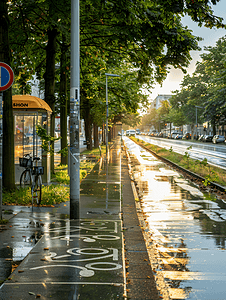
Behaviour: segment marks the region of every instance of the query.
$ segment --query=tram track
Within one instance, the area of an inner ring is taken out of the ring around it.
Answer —
[[[158,159],[177,170],[183,173],[183,175],[184,175],[193,182],[199,185],[200,189],[208,190],[208,189],[212,192],[220,192],[220,195],[217,196],[226,196],[226,187],[223,186],[211,181],[208,181],[208,187],[204,186],[203,181],[204,183],[206,179],[203,177],[182,167],[175,163],[159,155],[155,152],[147,147],[133,140],[134,144],[135,143],[144,149],[149,152],[153,155]]]
[[[162,148],[169,149],[172,147],[173,151],[182,155],[184,155],[186,151],[187,152],[188,152],[191,158],[194,159],[201,161],[205,158],[207,159],[209,165],[211,165],[226,170],[226,163],[225,152],[220,151],[220,152],[211,151],[211,149],[206,149],[202,147],[201,148],[199,147],[204,145],[199,145],[195,143],[190,143],[189,141],[188,145],[184,145],[188,143],[187,142],[183,142],[172,140],[167,140],[167,142],[162,139],[154,138],[149,139],[145,137],[139,136],[139,140],[140,139],[148,143],[156,145]],[[210,147],[210,146],[207,147],[213,148],[214,146]],[[188,147],[192,148],[188,150]]]
[[[150,265],[154,276],[160,299],[168,300],[173,299],[199,299],[214,299],[213,295],[206,297],[215,287],[215,283],[220,281],[218,275],[221,264],[218,264],[218,256],[225,251],[225,246],[211,243],[211,239],[224,239],[223,229],[226,220],[225,207],[225,201],[221,201],[218,196],[225,193],[225,188],[212,182],[208,187],[203,186],[204,178],[166,159],[144,146],[131,139],[124,141],[129,172],[138,218],[148,253]],[[216,194],[213,201],[209,198],[209,194]],[[211,271],[205,267],[213,264]],[[223,284],[217,291],[224,290]],[[164,162],[159,164],[156,160]]]

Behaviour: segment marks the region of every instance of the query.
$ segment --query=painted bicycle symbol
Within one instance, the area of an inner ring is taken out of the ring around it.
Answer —
[[[33,270],[59,267],[64,268],[73,268],[80,269],[79,275],[82,277],[91,277],[95,275],[95,271],[111,271],[120,269],[123,266],[115,262],[118,261],[118,249],[114,248],[105,249],[99,248],[82,248],[84,249],[76,248],[72,248],[67,250],[67,254],[59,256],[55,252],[51,252],[45,257],[46,261],[50,262],[52,264],[30,268],[30,270]],[[86,262],[85,266],[77,265],[82,262]],[[105,259],[109,259],[109,257],[113,261],[99,261]],[[87,258],[79,258],[82,256],[92,256]]]

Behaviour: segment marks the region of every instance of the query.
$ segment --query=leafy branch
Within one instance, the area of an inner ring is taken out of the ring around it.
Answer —
[[[39,137],[40,137],[42,144],[41,143],[41,148],[45,151],[51,154],[52,156],[54,153],[54,151],[52,147],[52,143],[56,141],[57,140],[61,139],[61,137],[57,138],[51,136],[47,134],[47,130],[40,125],[37,125],[36,128],[36,132]]]

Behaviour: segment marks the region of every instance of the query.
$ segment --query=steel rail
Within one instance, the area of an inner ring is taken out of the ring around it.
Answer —
[[[201,161],[204,157],[209,158],[208,160],[208,164],[218,167],[222,169],[226,170],[226,159],[224,155],[223,157],[224,152],[211,153],[207,150],[203,148],[201,151],[197,146],[197,144],[190,142],[189,143],[188,147],[191,146],[193,147],[189,150],[185,149],[185,142],[182,144],[177,144],[173,142],[179,142],[174,140],[170,140],[166,142],[161,139],[151,137],[149,142],[148,139],[149,138],[145,139],[139,137],[139,139],[143,140],[152,144],[159,146],[159,147],[168,149],[172,147],[174,152],[184,155],[186,151],[189,153],[191,158],[196,159]],[[215,162],[213,161],[217,158],[218,158],[222,161],[221,163]],[[199,157],[198,153],[202,154]],[[176,151],[175,147],[177,147]]]
[[[140,144],[133,140],[132,141],[149,152],[157,158],[162,161],[169,165],[170,165],[175,168],[197,179],[203,181],[207,180],[201,176],[186,169],[171,161],[167,159],[160,156],[152,150],[151,150],[145,146]],[[208,181],[208,186],[212,187],[213,188],[222,191],[220,192],[224,192],[226,191],[226,187],[220,185],[211,181]]]

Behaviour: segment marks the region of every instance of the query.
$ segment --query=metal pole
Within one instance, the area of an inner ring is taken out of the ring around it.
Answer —
[[[106,159],[108,163],[108,77],[106,74]]]
[[[201,108],[199,109],[204,108],[204,107],[199,106],[195,106],[196,110],[196,138],[197,140],[198,130],[198,121],[197,112],[197,108]]]
[[[2,166],[2,162],[3,146],[2,148],[3,142],[3,112],[2,108],[3,98],[3,92],[0,92],[0,123],[1,131],[2,135],[0,145],[0,220],[2,220],[2,168],[3,170]]]
[[[79,0],[71,0],[71,75],[70,98],[70,158],[70,219],[79,219],[80,188],[80,147],[79,140],[80,112],[80,72],[79,49]]]
[[[197,106],[196,108],[196,141],[197,139]]]
[[[119,75],[113,74],[105,73],[106,77],[106,159],[108,163],[108,76],[115,77],[119,77]]]

